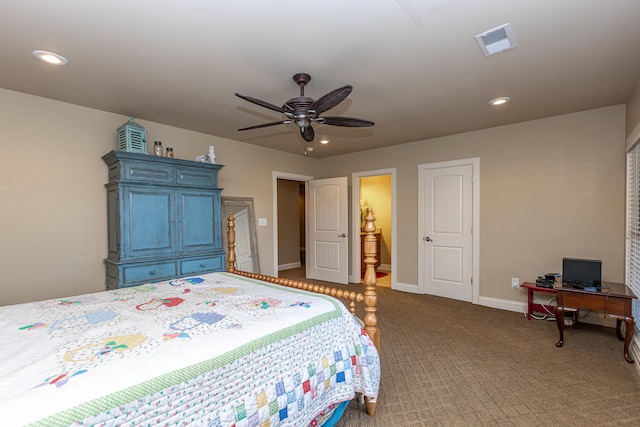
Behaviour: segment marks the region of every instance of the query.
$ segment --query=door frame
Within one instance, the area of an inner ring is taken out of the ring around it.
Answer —
[[[418,293],[424,294],[426,281],[424,266],[425,249],[422,240],[425,235],[424,224],[425,213],[423,208],[424,204],[424,171],[434,169],[471,165],[472,169],[472,254],[472,304],[479,304],[480,274],[479,275],[480,266],[480,157],[471,158],[439,162],[423,164],[418,164],[418,234],[417,238],[418,248]]]
[[[359,283],[361,275],[360,232],[360,179],[365,177],[387,175],[391,175],[391,191],[392,207],[391,230],[392,235],[391,250],[391,288],[395,290],[397,279],[397,229],[396,225],[397,221],[396,196],[397,168],[382,169],[352,173],[352,187],[351,191],[352,207],[351,239],[352,245],[352,274],[350,280],[351,283]]]
[[[302,175],[276,171],[272,171],[272,217],[273,227],[272,225],[273,233],[273,277],[278,277],[278,265],[279,267],[278,258],[278,211],[277,213],[278,205],[277,183],[278,179],[285,179],[293,181],[306,182],[314,179],[312,176]]]

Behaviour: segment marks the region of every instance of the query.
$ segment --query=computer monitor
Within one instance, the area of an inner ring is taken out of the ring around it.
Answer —
[[[569,258],[563,258],[563,267],[562,278],[563,282],[579,288],[590,287],[596,287],[597,289],[601,289],[601,282],[602,260],[596,260]]]

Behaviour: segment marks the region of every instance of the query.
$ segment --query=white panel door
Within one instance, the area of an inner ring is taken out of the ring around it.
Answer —
[[[308,278],[344,284],[348,284],[348,240],[347,236],[348,228],[348,186],[347,177],[334,178],[308,181],[308,196],[307,215],[308,221],[306,270]]]
[[[236,240],[236,244],[235,248],[237,269],[242,270],[240,271],[254,272],[251,249],[249,219],[248,209],[244,209],[234,214]]]
[[[423,273],[425,293],[470,302],[472,301],[472,204],[473,200],[472,189],[472,175],[473,169],[471,165],[464,165],[442,168],[426,169],[422,175],[424,193],[422,198],[424,205],[421,210],[424,214],[422,244],[424,248]]]

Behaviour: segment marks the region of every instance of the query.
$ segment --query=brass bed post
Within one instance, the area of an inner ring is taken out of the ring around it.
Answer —
[[[365,232],[363,254],[366,267],[364,277],[365,292],[361,293],[347,290],[349,288],[334,288],[301,281],[279,278],[235,269],[236,258],[235,249],[235,223],[232,213],[230,213],[227,222],[228,229],[227,233],[228,241],[227,272],[246,277],[321,294],[330,295],[337,298],[349,301],[349,310],[355,317],[356,303],[364,302],[364,329],[380,354],[380,331],[378,325],[376,312],[377,308],[376,276],[375,267],[377,252],[375,233],[375,218],[371,209],[368,210],[363,231]],[[371,417],[375,414],[377,403],[366,400],[366,411]]]
[[[365,223],[363,230],[365,232],[363,248],[364,262],[366,267],[363,281],[365,288],[364,297],[365,311],[365,315],[363,320],[365,324],[365,330],[380,353],[380,332],[377,326],[377,317],[376,313],[377,309],[376,274],[375,267],[376,257],[376,239],[375,235],[376,227],[374,223],[376,218],[374,216],[371,208],[367,208],[367,213],[364,219]],[[366,410],[369,416],[375,415],[377,403],[366,400]]]
[[[376,258],[376,239],[375,235],[376,227],[374,223],[375,219],[371,208],[368,208],[365,218],[365,225],[363,229],[365,233],[363,249],[364,258],[364,262],[366,266],[363,282],[365,286],[364,298],[365,308],[365,315],[363,320],[365,324],[365,330],[369,335],[379,352],[380,344],[379,330],[377,327],[377,300],[376,283],[377,281],[375,268]]]
[[[227,261],[227,272],[233,273],[235,270],[236,255],[235,254],[235,223],[234,218],[232,213],[230,211],[227,223],[228,228],[227,235],[228,244]]]

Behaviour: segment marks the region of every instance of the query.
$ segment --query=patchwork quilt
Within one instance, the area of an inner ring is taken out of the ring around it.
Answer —
[[[357,391],[375,401],[378,392],[380,369],[378,354],[368,336],[341,302],[333,298],[224,273],[212,273],[204,275],[73,297],[0,307],[0,411],[3,426],[33,425],[150,426],[172,425],[249,426],[310,425],[327,408],[353,398]]]

